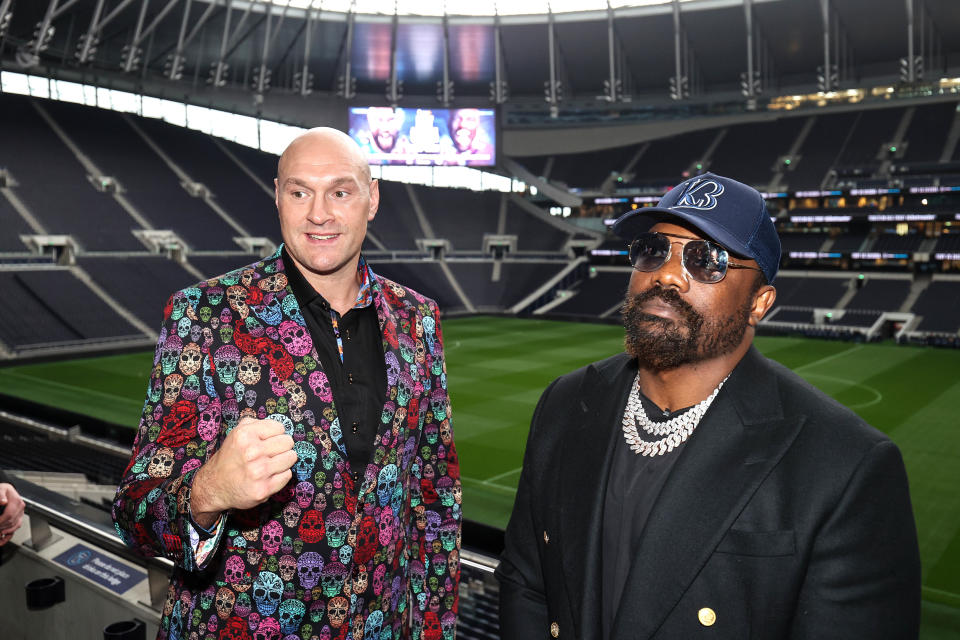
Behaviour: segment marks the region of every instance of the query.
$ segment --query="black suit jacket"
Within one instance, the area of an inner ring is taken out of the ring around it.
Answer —
[[[688,640],[692,638],[902,639],[917,638],[920,606],[920,561],[906,476],[899,450],[883,434],[785,368],[751,349],[737,366],[699,426],[683,448],[651,512],[638,547],[622,555],[631,568],[610,637]],[[623,353],[561,377],[543,393],[532,422],[520,484],[498,573],[501,587],[501,629],[504,640],[552,637],[599,640],[601,607],[601,527],[611,448],[621,444],[620,418],[636,372],[636,363]]]

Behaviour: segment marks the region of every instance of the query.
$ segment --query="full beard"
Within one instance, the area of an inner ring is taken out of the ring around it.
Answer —
[[[708,320],[688,303],[674,290],[655,287],[632,296],[628,293],[621,312],[625,329],[625,351],[638,360],[640,366],[655,371],[665,371],[723,355],[732,351],[741,343],[747,328],[751,304],[750,298],[733,316]],[[646,313],[642,309],[643,303],[656,298],[671,306],[681,318],[677,321]]]
[[[388,153],[393,151],[397,141],[397,136],[391,133],[381,132],[376,134],[376,141],[381,150]]]

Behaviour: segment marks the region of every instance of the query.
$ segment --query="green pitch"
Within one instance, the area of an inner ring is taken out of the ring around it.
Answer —
[[[797,338],[759,338],[756,345],[763,351],[856,411],[867,421],[888,434],[902,449],[910,479],[924,571],[924,638],[960,637],[960,513],[960,428],[955,407],[960,406],[960,351],[887,345],[862,345]],[[502,528],[507,523],[519,475],[529,421],[541,391],[558,375],[622,350],[622,329],[617,326],[492,317],[446,319],[443,325],[456,439],[460,455],[465,517]],[[68,409],[134,428],[142,405],[152,352],[0,369],[0,391]]]

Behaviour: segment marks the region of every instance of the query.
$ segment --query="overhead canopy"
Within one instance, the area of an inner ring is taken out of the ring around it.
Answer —
[[[353,102],[436,104],[438,96],[451,105],[490,102],[491,83],[500,78],[500,101],[544,106],[552,91],[561,109],[576,102],[617,103],[632,98],[634,104],[670,101],[671,83],[684,85],[675,97],[702,100],[738,98],[748,69],[754,72],[757,94],[768,96],[816,90],[825,65],[832,90],[901,81],[901,60],[913,51],[913,62],[905,81],[960,75],[960,13],[954,0],[817,0],[611,0],[610,4],[596,0],[355,0],[273,0],[37,0],[30,2],[0,0],[0,10],[12,12],[6,35],[0,34],[5,68],[53,75],[80,72],[117,87],[130,87],[148,81],[179,83],[193,91],[216,79],[220,86],[258,93],[271,92],[339,94]],[[447,92],[437,84],[448,78]],[[619,90],[609,91],[611,78]]]

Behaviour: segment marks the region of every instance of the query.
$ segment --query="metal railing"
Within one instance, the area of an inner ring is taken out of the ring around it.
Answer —
[[[65,532],[146,569],[148,577],[150,600],[147,604],[157,611],[161,610],[165,600],[173,563],[166,558],[147,558],[136,553],[121,540],[113,525],[109,514],[88,504],[67,497],[20,478],[17,482],[17,489],[26,504],[25,511],[30,520],[30,538],[26,545],[38,552],[60,539],[53,529]]]

